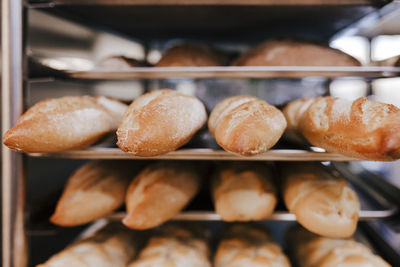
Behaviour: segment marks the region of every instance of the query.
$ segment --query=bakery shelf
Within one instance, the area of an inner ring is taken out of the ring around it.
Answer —
[[[264,5],[262,6],[269,5],[379,5],[383,3],[387,3],[389,1],[369,0],[283,0],[279,1],[275,0],[52,0],[46,1],[40,0],[38,1],[32,0],[28,2],[33,5],[51,6],[60,5]]]
[[[212,211],[187,211],[179,214],[172,218],[171,220],[180,221],[222,221],[219,215]],[[391,216],[395,214],[397,210],[396,208],[385,210],[361,210],[359,216],[359,220],[370,220],[386,218]],[[286,211],[276,211],[268,218],[264,221],[296,221],[296,216],[293,214]],[[113,220],[121,220],[125,216],[125,212],[118,212],[106,217]]]
[[[92,147],[92,148],[55,153],[30,153],[29,155],[33,157],[56,158],[79,159],[121,159],[156,160],[160,159],[175,160],[225,160],[248,161],[355,161],[359,159],[347,157],[339,154],[332,153],[292,149],[276,149],[270,150],[263,154],[249,157],[238,156],[234,154],[221,150],[217,150],[204,148],[196,149],[182,149],[158,156],[149,158],[138,157],[130,155],[117,148]]]
[[[269,67],[145,67],[129,68],[122,70],[115,71],[111,70],[75,71],[65,71],[67,77],[79,79],[93,79],[97,80],[102,79],[112,80],[131,79],[155,79],[178,78],[196,78],[200,79],[211,78],[292,78],[319,77],[333,78],[342,77],[359,77],[370,78],[393,77],[400,76],[400,67],[326,67],[278,66],[273,66]]]

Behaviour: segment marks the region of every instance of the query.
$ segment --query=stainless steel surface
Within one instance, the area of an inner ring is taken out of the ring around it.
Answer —
[[[222,221],[219,215],[212,211],[186,211],[188,212],[183,212],[175,216],[170,220],[189,221]],[[359,215],[359,220],[372,220],[386,218],[391,216],[395,214],[396,210],[395,209],[389,210],[362,210]],[[291,213],[283,211],[276,211],[269,217],[262,221],[296,221],[296,216]],[[110,215],[107,218],[115,220],[121,220],[125,215],[124,211]]]
[[[43,6],[47,5],[51,6],[58,5],[375,5],[388,2],[387,1],[369,0],[279,0],[281,1],[273,0],[60,0],[38,1],[31,0],[29,4],[35,5],[35,4]]]
[[[363,77],[368,78],[391,77],[395,77],[400,75],[400,67],[324,67],[275,66],[271,67],[168,67],[142,67],[126,69],[117,71],[109,70],[77,71],[70,71],[65,73],[71,78],[88,79],[152,79],[175,78],[290,78],[321,77],[331,78],[340,77]]]
[[[29,155],[33,157],[58,158],[81,159],[122,159],[145,160],[157,160],[161,159],[176,160],[225,160],[248,161],[356,161],[356,159],[333,153],[311,151],[290,149],[282,149],[270,150],[260,155],[248,157],[239,156],[222,150],[217,150],[204,148],[198,149],[182,149],[158,156],[149,158],[137,157],[126,153],[117,148],[106,148],[92,147],[92,148],[55,153],[30,153]]]
[[[23,267],[27,265],[27,252],[26,239],[24,225],[24,196],[23,155],[14,152],[3,146],[2,149],[2,267]],[[2,129],[3,133],[14,125],[21,114],[23,109],[23,20],[23,0],[3,0],[2,3]]]

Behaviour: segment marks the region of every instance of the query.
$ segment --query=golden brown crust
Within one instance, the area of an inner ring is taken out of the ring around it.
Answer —
[[[96,267],[100,266],[107,267],[125,267],[137,253],[139,243],[136,235],[134,232],[118,226],[110,225],[93,236],[78,242],[69,246],[49,259],[45,263],[37,265],[37,267],[56,267],[63,266],[86,267]]]
[[[345,180],[334,176],[320,164],[314,163],[287,163],[279,165],[282,182],[282,193],[285,204],[289,211],[295,214],[298,222],[305,228],[314,233],[324,236],[340,238],[344,238],[352,236],[356,229],[358,220],[358,216],[360,209],[360,204],[354,191],[348,187]]]
[[[124,197],[129,184],[131,180],[134,176],[137,168],[128,162],[116,161],[94,161],[82,166],[69,178],[63,193],[58,202],[54,213],[50,219],[52,223],[63,226],[75,226],[85,224],[106,216],[121,206],[124,202]]]
[[[188,204],[198,191],[200,184],[200,177],[192,165],[187,163],[167,162],[160,162],[149,166],[142,171],[132,182],[129,187],[126,196],[127,216],[123,219],[123,223],[130,228],[142,230],[155,227],[163,223],[177,214]]]
[[[286,127],[286,121],[281,111],[262,100],[255,97],[247,96],[238,96],[225,99],[217,105],[210,115],[210,119],[208,125],[210,133],[215,137],[218,144],[227,151],[239,154],[245,156],[249,156],[259,154],[265,152],[274,145],[282,135]]]
[[[326,46],[315,44],[311,42],[287,39],[275,40],[267,41],[257,46],[241,56],[231,64],[234,66],[360,66],[361,64],[353,57],[339,50]]]
[[[106,133],[116,129],[127,106],[118,101],[103,97],[77,96],[70,96],[54,99],[49,99],[41,101],[33,106],[23,114],[14,127],[7,131],[3,138],[3,143],[10,148],[17,151],[31,153],[43,153],[56,152],[85,147],[90,145],[96,141]]]
[[[210,259],[210,251],[208,245],[208,239],[198,224],[194,228],[186,223],[181,225],[173,224],[169,224],[162,228],[161,232],[152,237],[144,248],[140,253],[138,258],[127,266],[130,267],[179,267],[183,266],[200,267],[211,267]]]
[[[274,242],[267,231],[263,228],[245,224],[233,224],[226,230],[222,239],[218,246],[217,251],[214,257],[214,267],[257,267],[266,266],[287,267],[291,266],[289,261],[282,251],[278,244]]]
[[[187,67],[216,66],[220,66],[224,64],[224,58],[223,54],[206,45],[184,43],[173,46],[167,50],[163,56],[160,60],[156,65],[156,67]]]
[[[267,218],[272,214],[277,202],[276,189],[273,183],[272,172],[266,164],[246,163],[235,162],[237,163],[224,164],[218,167],[214,173],[212,183],[212,191],[216,213],[219,214],[224,221],[242,221],[261,220]]]
[[[195,97],[182,94],[172,90],[165,89],[150,92],[138,98],[130,105],[123,118],[120,126],[117,131],[118,141],[117,145],[125,152],[138,156],[147,157],[159,155],[175,150],[189,141],[192,136],[203,126],[207,119],[207,115],[204,105]]]
[[[368,160],[387,161],[395,160],[400,158],[400,110],[396,107],[392,105],[369,100],[365,98],[359,98],[353,102],[337,98],[329,97],[321,97],[315,99],[310,103],[308,100],[305,105],[309,107],[304,111],[302,117],[298,116],[298,131],[312,144],[323,148],[330,152],[340,153],[347,156]],[[289,119],[289,115],[295,111],[293,102],[284,110],[285,116]]]
[[[373,254],[373,253],[369,248],[362,244],[351,239],[338,239],[323,237],[313,234],[301,227],[295,226],[289,230],[287,237],[290,252],[299,267],[337,267],[335,266],[352,267],[356,266],[359,267],[390,267],[390,265],[380,257]]]

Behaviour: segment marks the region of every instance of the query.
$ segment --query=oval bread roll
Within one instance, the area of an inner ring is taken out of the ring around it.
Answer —
[[[151,165],[145,168],[130,184],[126,195],[127,216],[122,220],[124,224],[130,228],[141,230],[155,227],[163,223],[177,214],[186,206],[195,195],[199,189],[200,185],[200,178],[194,167],[190,164],[173,162],[159,162]]]
[[[206,45],[184,43],[175,45],[168,49],[156,65],[156,67],[189,67],[216,66],[220,66],[224,64],[224,58],[223,54]]]
[[[253,225],[239,224],[234,224],[227,229],[218,246],[214,259],[214,267],[263,267],[267,266],[280,267],[290,267],[291,265],[288,259],[280,247],[271,237],[265,229]]]
[[[289,246],[289,252],[293,257],[293,261],[297,263],[299,267],[335,267],[339,266],[344,267],[389,267],[390,265],[380,257],[374,254],[369,248],[362,244],[351,239],[337,239],[318,236],[308,231],[301,227],[296,226],[289,229],[287,236],[288,238],[287,243]]]
[[[126,191],[131,180],[138,168],[134,166],[129,162],[117,161],[95,161],[86,164],[79,168],[69,179],[62,195],[57,204],[56,209],[50,220],[52,223],[63,226],[75,226],[88,223],[103,217],[109,214],[121,206],[124,202]]]
[[[348,187],[346,181],[333,175],[320,164],[303,162],[305,163],[287,163],[278,165],[282,181],[282,193],[285,204],[289,211],[295,214],[298,222],[304,227],[310,231],[323,236],[343,238],[352,236],[356,229],[358,220],[358,216],[360,209],[360,203],[354,191]]]
[[[210,251],[208,245],[208,239],[205,232],[199,225],[189,225],[186,222],[185,225],[171,224],[167,225],[162,228],[161,232],[150,238],[149,242],[140,253],[137,259],[127,266],[129,267],[182,267],[186,266],[195,267],[211,267],[210,259]]]
[[[282,40],[275,40],[267,41],[255,47],[235,60],[232,65],[237,66],[360,66],[361,64],[353,57],[339,50],[309,42],[297,40],[284,39]]]
[[[218,167],[213,176],[212,187],[212,191],[216,213],[219,214],[224,221],[242,221],[261,220],[267,218],[272,214],[277,202],[276,190],[273,183],[272,172],[268,166],[262,163],[248,163],[234,162],[236,163],[226,164]]]
[[[91,237],[85,239],[71,245],[53,256],[48,260],[45,263],[37,265],[37,267],[67,267],[71,266],[76,267],[125,267],[137,253],[138,247],[141,244],[138,241],[138,235],[124,227],[114,224],[110,224],[103,229],[96,233]]]
[[[247,96],[237,96],[225,99],[216,106],[210,115],[208,126],[210,133],[215,137],[218,144],[227,151],[239,154],[245,156],[249,156],[263,153],[276,144],[276,143],[282,135],[286,127],[286,121],[281,111],[262,100],[255,97]]]
[[[150,92],[138,98],[130,105],[123,118],[120,126],[117,131],[118,139],[117,145],[125,152],[138,156],[147,157],[159,155],[175,150],[189,141],[192,136],[204,125],[207,119],[207,114],[204,105],[196,98],[192,96],[182,94],[172,90],[165,89]]]
[[[79,148],[87,147],[96,141],[102,136],[108,132],[117,129],[122,117],[128,107],[121,102],[104,97],[78,96],[69,96],[60,98],[43,100],[33,106],[22,115],[15,126],[6,132],[3,138],[3,143],[10,148],[17,151],[31,153],[43,153],[56,152]]]
[[[309,100],[296,100],[288,104],[284,109],[284,113],[291,127],[303,135],[312,145],[321,147],[330,152],[340,153],[347,156],[368,160],[385,161],[395,160],[400,158],[400,109],[392,105],[369,100],[363,97],[353,101],[330,97],[322,97]],[[292,123],[292,119],[297,122]]]

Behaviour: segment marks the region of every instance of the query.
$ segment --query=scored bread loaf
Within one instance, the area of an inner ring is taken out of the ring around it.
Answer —
[[[3,137],[3,143],[11,149],[22,152],[35,153],[43,153],[56,152],[85,147],[90,145],[96,141],[105,134],[117,128],[123,115],[128,106],[116,100],[104,97],[78,96],[69,96],[60,98],[43,100],[33,106],[24,113],[19,119],[14,127],[7,131]]]
[[[211,47],[203,44],[181,43],[183,44],[178,44],[171,47],[166,51],[160,60],[156,65],[156,67],[189,67],[216,66],[220,66],[224,64],[226,60],[224,56],[221,52],[215,50]]]
[[[220,165],[214,172],[212,183],[212,192],[216,213],[219,214],[224,221],[242,221],[261,220],[267,218],[272,214],[277,202],[276,189],[273,180],[273,175],[271,170],[265,163],[250,163],[237,162]]]
[[[278,244],[272,239],[267,230],[259,226],[243,224],[234,224],[226,230],[218,246],[214,259],[214,267],[262,267],[266,266],[281,267],[291,267],[290,262]]]
[[[276,144],[276,143],[282,135],[286,127],[286,121],[281,111],[264,101],[252,96],[237,96],[228,98],[217,104],[217,105],[211,113],[208,123],[208,127],[210,132],[215,138],[218,144],[227,151],[239,154],[245,156],[249,156],[263,153]]]
[[[235,66],[360,66],[361,64],[353,57],[339,50],[331,48],[327,46],[305,41],[288,39],[283,39],[281,40],[273,40],[267,41],[257,46],[241,56],[231,64]]]
[[[158,162],[147,167],[130,183],[126,196],[127,216],[122,220],[125,225],[133,229],[137,229],[141,230],[155,227],[163,223],[177,214],[186,206],[195,195],[199,189],[201,181],[199,174],[195,167],[191,164],[179,162]]]
[[[96,220],[105,216],[117,209],[124,203],[126,191],[131,180],[137,172],[139,166],[126,161],[96,161],[85,164],[81,167],[69,178],[63,193],[58,202],[54,213],[50,219],[52,223],[63,226],[74,226],[84,224]]]
[[[380,257],[376,255],[366,246],[352,239],[339,239],[323,237],[316,235],[297,225],[289,230],[287,234],[287,242],[290,255],[293,257],[293,261],[296,262],[299,267],[335,267],[339,266],[344,267],[387,267],[392,266]]]
[[[296,100],[288,104],[285,108],[283,112],[289,123],[288,129],[295,130],[303,135],[312,145],[321,147],[330,152],[340,153],[347,156],[368,160],[385,161],[395,160],[400,158],[400,109],[392,105],[369,100],[363,97],[352,102],[347,100],[331,97],[321,97],[313,99],[302,100]]]
[[[184,224],[169,224],[163,227],[159,233],[152,237],[144,248],[140,253],[137,259],[127,266],[129,267],[181,267],[185,266],[196,267],[211,267],[210,259],[210,253],[207,232],[199,225],[193,225],[186,223]]]
[[[322,165],[318,163],[287,163],[278,165],[282,183],[282,193],[285,204],[289,211],[295,214],[298,222],[304,227],[312,232],[323,236],[343,238],[352,236],[356,229],[358,220],[358,216],[360,209],[360,204],[356,194],[352,189],[348,187],[346,182],[343,178],[335,176]]]
[[[37,265],[37,267],[110,267],[125,267],[133,258],[137,254],[138,248],[141,242],[139,239],[142,239],[138,234],[118,224],[110,224],[103,229],[96,233],[91,237],[84,239],[73,244],[53,256],[48,260],[45,263]]]
[[[138,156],[147,157],[159,155],[175,150],[189,141],[192,136],[204,125],[207,119],[207,114],[204,105],[197,98],[171,90],[165,89],[150,92],[136,99],[128,108],[117,131],[118,139],[117,145],[125,152]]]

